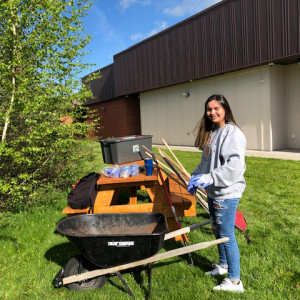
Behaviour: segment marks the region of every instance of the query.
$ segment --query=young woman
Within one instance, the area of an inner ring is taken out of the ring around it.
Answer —
[[[246,140],[244,134],[237,126],[229,105],[227,101],[223,95],[212,95],[207,100],[205,104],[205,112],[198,126],[198,133],[194,145],[203,151],[201,162],[193,172],[188,188],[190,193],[194,194],[199,186],[207,191],[209,209],[212,226],[212,230],[216,238],[229,237],[229,241],[218,245],[219,255],[219,264],[213,264],[214,269],[205,274],[213,276],[228,274],[229,278],[225,278],[220,285],[213,288],[215,290],[220,290],[238,292],[244,292],[243,284],[240,279],[240,258],[239,249],[235,237],[234,227],[236,211],[238,204],[246,185],[243,175],[245,171],[245,159]]]

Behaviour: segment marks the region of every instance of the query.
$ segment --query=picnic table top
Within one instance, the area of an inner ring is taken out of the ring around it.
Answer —
[[[126,178],[119,177],[113,178],[107,177],[101,174],[101,176],[97,182],[98,185],[121,184],[120,185],[128,183],[137,183],[158,181],[158,175],[157,168],[153,167],[153,174],[150,176],[146,176],[146,172],[140,172],[138,176],[130,176]],[[128,165],[137,164],[140,166],[144,165],[144,161],[142,160],[138,160],[140,161],[136,161],[128,163],[120,164],[120,166],[124,165]]]

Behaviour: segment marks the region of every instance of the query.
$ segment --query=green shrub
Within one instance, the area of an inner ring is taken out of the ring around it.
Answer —
[[[83,28],[82,19],[86,14],[91,5],[90,0],[74,1],[30,1],[1,1],[0,6],[0,97],[1,101],[0,114],[1,143],[0,148],[0,211],[17,211],[36,203],[36,190],[50,183],[55,187],[61,187],[66,184],[70,174],[69,164],[78,159],[76,151],[78,147],[77,137],[84,137],[89,129],[84,119],[81,105],[92,94],[87,85],[82,85],[78,77],[82,69],[88,69],[88,64],[83,63],[82,59],[85,55],[84,48],[91,40],[91,36],[82,34]],[[70,123],[63,122],[68,117],[74,121]],[[94,79],[99,74],[92,74]]]

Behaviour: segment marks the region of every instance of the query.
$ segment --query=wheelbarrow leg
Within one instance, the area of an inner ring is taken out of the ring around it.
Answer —
[[[63,277],[64,271],[63,267],[56,275],[53,281],[52,280],[52,284],[53,284],[55,288],[59,288],[64,286],[63,283],[62,279]]]
[[[134,294],[132,292],[128,286],[120,273],[121,272],[116,272],[117,275],[123,284],[130,295],[131,297],[135,298]]]
[[[151,286],[152,270],[152,264],[154,263],[149,263],[148,266],[147,270],[148,278],[148,293],[147,298],[150,298],[151,294]]]

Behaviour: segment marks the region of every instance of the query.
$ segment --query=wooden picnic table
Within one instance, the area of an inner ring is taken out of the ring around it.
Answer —
[[[96,198],[94,208],[94,213],[122,213],[145,212],[159,212],[164,214],[166,218],[169,230],[170,232],[178,229],[174,216],[171,209],[164,189],[156,168],[154,168],[152,176],[146,176],[145,172],[133,177],[123,178],[111,178],[101,175],[100,179],[97,182],[97,188],[98,192]],[[173,203],[178,217],[183,216],[196,216],[196,202],[195,197],[190,195],[186,190],[177,183],[168,177],[163,176],[169,190],[171,197]],[[62,211],[69,216],[88,213],[89,208],[83,209],[73,209],[68,206]],[[150,199],[148,203],[139,203],[138,198],[138,190],[146,190]],[[128,204],[119,204],[118,201],[120,193],[124,191],[129,192],[129,199]],[[181,236],[177,236],[175,240],[181,240]],[[144,162],[140,161],[135,163],[141,164]]]

